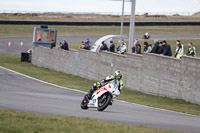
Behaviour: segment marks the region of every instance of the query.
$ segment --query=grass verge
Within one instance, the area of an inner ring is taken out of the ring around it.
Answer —
[[[65,35],[99,35],[116,34],[120,34],[120,26],[49,26],[49,28],[56,28],[58,32],[58,36]],[[135,34],[138,35],[142,35],[148,31],[151,34],[157,34],[155,35],[164,34],[200,34],[200,26],[136,26],[135,29]],[[0,25],[0,37],[5,37],[12,36],[16,37],[17,36],[32,36],[34,27],[40,27],[37,25]],[[124,29],[124,34],[127,35],[129,34],[129,26],[125,26]]]
[[[180,132],[168,130],[160,129],[155,129],[142,126],[133,126],[120,124],[104,121],[100,121],[94,120],[87,118],[77,118],[72,116],[68,117],[60,116],[41,115],[28,113],[21,113],[13,111],[4,110],[0,110],[0,132],[3,133],[79,133],[93,133],[97,132],[97,133],[101,132],[108,133],[147,133],[180,133]]]
[[[62,86],[71,88],[85,91],[89,91],[89,90],[95,81],[92,81],[75,76],[54,71],[44,68],[37,67],[29,63],[24,63],[20,62],[20,58],[18,55],[0,54],[0,66],[4,66],[5,67],[16,71],[39,79],[45,81]],[[166,109],[181,112],[197,115],[200,115],[200,106],[195,104],[188,103],[183,100],[171,99],[168,98],[151,95],[150,95],[135,91],[124,88],[121,94],[118,98],[118,99],[130,102],[151,106],[153,107]]]

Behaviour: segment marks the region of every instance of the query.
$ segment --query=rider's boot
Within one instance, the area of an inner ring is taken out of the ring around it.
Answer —
[[[93,88],[91,89],[90,90],[86,96],[88,99],[89,101],[91,99],[92,95],[94,92]]]
[[[94,83],[93,87],[90,90],[86,96],[88,100],[90,100],[94,92],[94,91],[98,89],[98,86],[100,87],[101,86],[101,83],[100,82]],[[97,85],[99,85],[97,86]]]
[[[112,99],[109,104],[110,105],[112,105],[114,101]]]

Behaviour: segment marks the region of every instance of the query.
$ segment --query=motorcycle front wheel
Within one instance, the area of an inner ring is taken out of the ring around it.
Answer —
[[[106,109],[112,99],[112,98],[111,94],[107,94],[109,93],[105,94],[104,94],[99,98],[98,103],[98,109],[97,107],[98,111],[102,111]]]
[[[87,102],[86,98],[84,98],[81,103],[81,108],[84,109],[88,109],[88,105],[87,107],[88,101]]]

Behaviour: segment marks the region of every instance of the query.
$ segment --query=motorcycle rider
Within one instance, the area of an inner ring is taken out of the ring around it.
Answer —
[[[86,96],[89,100],[91,99],[92,95],[94,92],[95,91],[103,86],[105,86],[107,83],[114,82],[118,87],[119,92],[121,92],[122,86],[123,88],[123,83],[121,79],[122,79],[122,75],[120,71],[121,70],[116,70],[118,71],[115,71],[114,75],[107,76],[105,80],[104,78],[101,82],[98,82],[94,83],[93,87],[92,87]]]

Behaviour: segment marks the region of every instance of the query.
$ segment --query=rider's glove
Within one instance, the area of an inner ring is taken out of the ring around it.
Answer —
[[[101,86],[104,86],[106,84],[104,78],[101,82]]]

